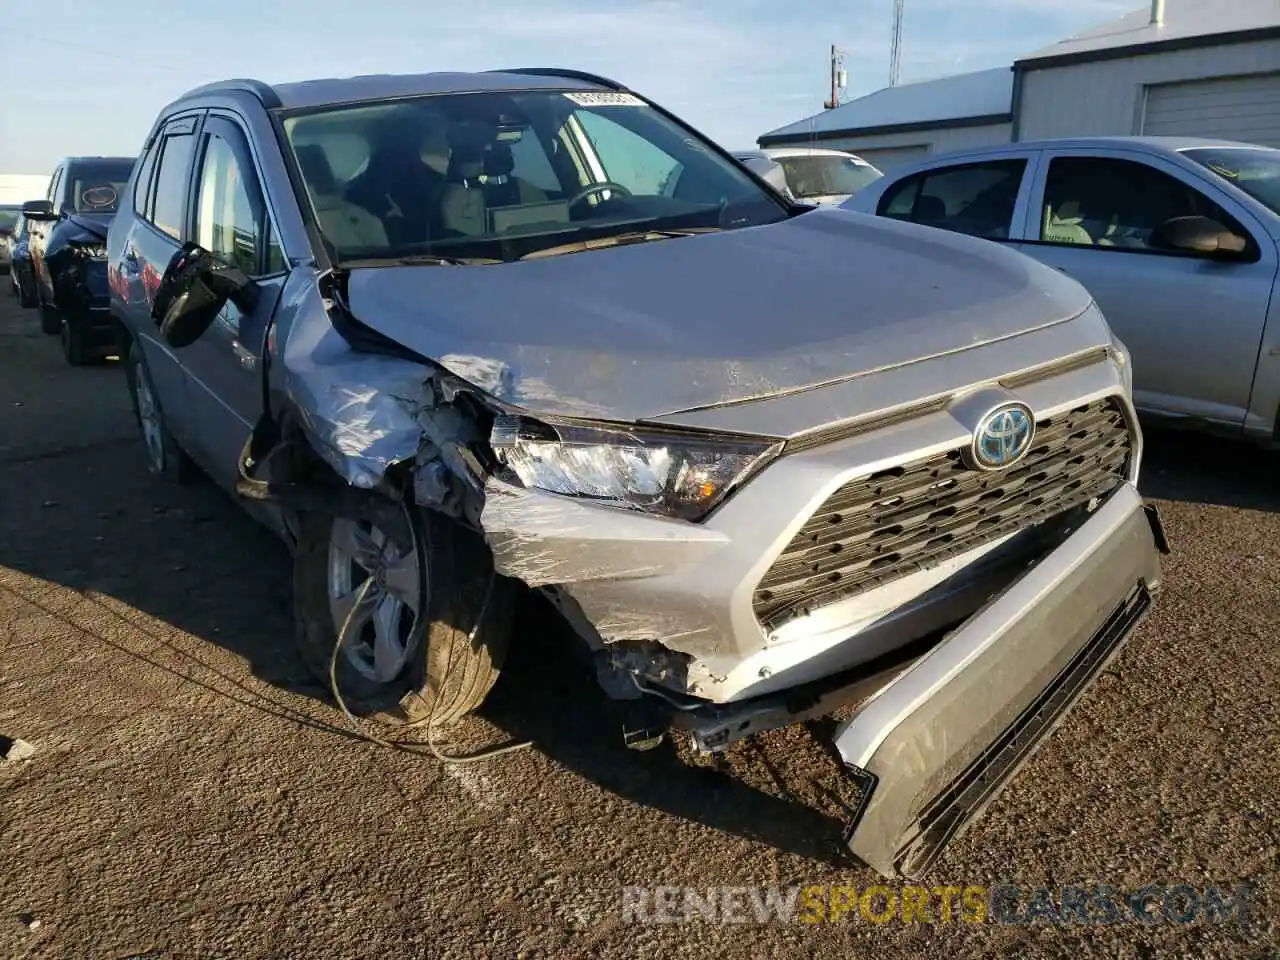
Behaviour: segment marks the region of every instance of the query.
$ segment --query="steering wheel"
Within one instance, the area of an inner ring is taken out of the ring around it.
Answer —
[[[568,203],[571,208],[592,195],[608,191],[616,191],[622,195],[628,197],[632,196],[632,192],[623,185],[609,181],[605,181],[588,185],[576,194]]]

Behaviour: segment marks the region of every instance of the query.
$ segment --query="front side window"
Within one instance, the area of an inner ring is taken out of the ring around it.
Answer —
[[[181,238],[186,205],[188,175],[195,142],[195,134],[166,135],[161,146],[152,205],[152,224],[175,239]]]
[[[989,239],[1008,239],[1019,190],[1026,164],[1025,159],[1003,159],[994,161],[944,168],[914,175],[891,187],[880,200],[877,211],[879,215],[900,219]]]
[[[520,91],[429,96],[369,105],[328,107],[285,117],[284,127],[319,229],[339,261],[381,260],[430,255],[459,259],[513,260],[537,250],[622,234],[689,229],[727,229],[784,219],[788,211],[735,164],[681,126],[631,94],[597,91]]]
[[[283,260],[277,245],[267,252],[266,264],[260,268],[259,253],[267,232],[265,218],[255,213],[245,176],[257,176],[251,171],[243,171],[229,141],[216,134],[209,134],[201,168],[197,197],[195,241],[221,261],[236,266],[250,276],[278,270]]]
[[[793,195],[800,199],[825,196],[846,196],[855,194],[881,177],[881,172],[873,166],[847,156],[814,155],[808,156],[779,157],[777,161],[784,169],[788,185]]]
[[[1197,148],[1184,151],[1184,155],[1203,166],[1220,178],[1235,186],[1276,213],[1280,213],[1280,150],[1228,148],[1220,149]]]
[[[1247,237],[1247,232],[1222,208],[1199,191],[1168,174],[1138,161],[1099,157],[1059,157],[1052,160],[1048,172],[1041,214],[1040,238],[1042,242],[1086,246],[1114,250],[1131,250],[1168,253],[1149,242],[1156,228],[1170,219],[1191,216],[1207,217]]]
[[[70,190],[68,201],[75,213],[92,213],[112,214],[116,212],[120,197],[126,187],[132,171],[133,162],[92,162],[75,165],[69,172]]]

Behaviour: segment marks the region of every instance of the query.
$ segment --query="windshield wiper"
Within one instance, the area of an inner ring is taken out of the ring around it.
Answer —
[[[343,260],[339,265],[346,267],[369,267],[433,265],[446,266],[464,266],[497,264],[505,261],[496,259],[480,258],[464,258],[450,257],[433,254],[412,254],[403,256],[356,258]]]
[[[696,228],[643,230],[617,234],[605,237],[572,242],[534,250],[515,258],[519,260],[535,259],[610,247],[642,243],[671,238],[688,237],[708,233],[718,232],[723,228],[717,227],[700,227]]]

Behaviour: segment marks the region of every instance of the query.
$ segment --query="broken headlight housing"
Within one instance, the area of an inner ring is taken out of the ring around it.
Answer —
[[[774,456],[782,446],[781,441],[715,433],[699,433],[618,424],[560,420],[546,421],[517,416],[498,416],[493,425],[490,442],[499,461],[522,486],[691,521],[703,520],[745,477]]]

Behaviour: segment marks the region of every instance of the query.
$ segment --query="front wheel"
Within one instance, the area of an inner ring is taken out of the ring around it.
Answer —
[[[33,291],[29,289],[30,283],[24,285],[19,282],[15,275],[14,283],[15,289],[15,294],[18,298],[20,307],[25,308],[31,308],[36,306],[36,299]]]
[[[509,638],[514,582],[494,575],[491,556],[480,537],[440,515],[411,505],[371,499],[369,516],[358,519],[310,514],[300,515],[294,565],[295,627],[300,656],[317,679],[329,689],[331,661],[341,698],[353,714],[433,725],[447,724],[480,707],[499,674]],[[337,642],[344,623],[349,625],[341,648]]]
[[[88,333],[82,321],[70,315],[62,317],[60,337],[63,354],[68,364],[72,366],[84,366],[99,362],[101,358],[89,342]]]
[[[59,336],[62,331],[62,319],[56,308],[43,302],[37,294],[37,304],[40,316],[40,327],[43,334],[50,336]]]

